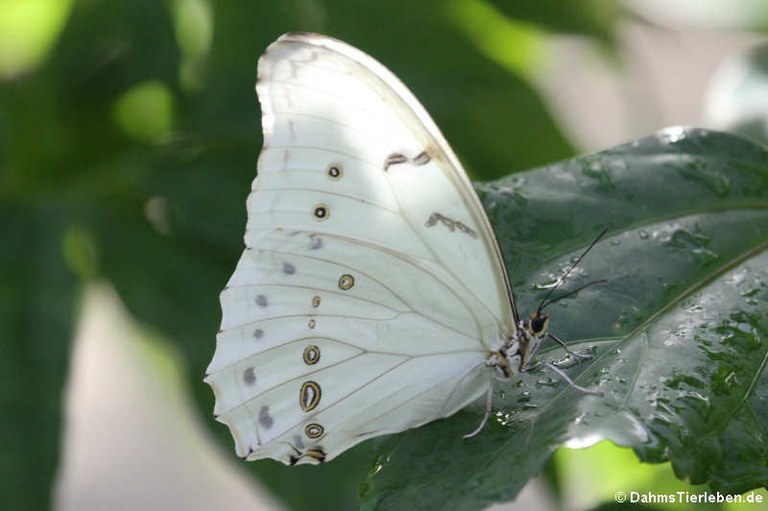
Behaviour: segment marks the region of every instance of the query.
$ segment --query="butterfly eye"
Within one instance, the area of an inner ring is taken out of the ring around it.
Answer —
[[[327,170],[327,175],[332,179],[337,180],[341,178],[343,174],[343,170],[342,170],[341,166],[337,165],[333,165],[329,166]]]
[[[535,334],[539,334],[546,330],[547,325],[548,321],[548,316],[540,314],[537,314],[532,317],[530,321],[530,325],[531,331]]]

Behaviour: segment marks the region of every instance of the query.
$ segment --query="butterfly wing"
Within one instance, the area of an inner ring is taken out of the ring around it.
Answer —
[[[486,391],[494,373],[485,366],[487,347],[514,332],[515,325],[506,274],[491,226],[460,164],[423,107],[394,75],[367,55],[339,41],[312,34],[287,34],[271,45],[260,61],[257,89],[263,112],[264,145],[248,206],[246,249],[221,297],[223,316],[216,352],[205,377],[216,395],[215,414],[232,430],[238,455],[252,459],[269,457],[288,463],[315,463],[328,460],[367,438],[401,431],[454,413]]]

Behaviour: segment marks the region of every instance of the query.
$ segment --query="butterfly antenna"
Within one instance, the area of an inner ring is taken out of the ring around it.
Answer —
[[[578,293],[584,289],[596,284],[602,284],[607,283],[607,279],[597,279],[589,282],[577,288],[557,297],[544,302],[540,306],[539,311],[540,311],[552,304],[563,299]]]
[[[559,288],[562,283],[566,280],[569,275],[577,266],[586,255],[607,232],[609,228],[607,226],[590,244],[581,254],[554,286],[548,292],[541,301],[537,311],[539,314],[548,305],[556,301],[573,294],[591,285],[605,282],[605,279],[601,280],[593,281],[573,291],[554,300],[549,300],[554,291]]]

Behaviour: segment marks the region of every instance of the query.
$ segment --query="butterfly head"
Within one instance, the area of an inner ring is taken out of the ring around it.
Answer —
[[[549,316],[540,310],[538,310],[525,319],[520,322],[520,343],[519,350],[521,357],[521,369],[525,369],[529,367],[539,348],[541,343],[548,334]]]
[[[532,369],[532,362],[539,349],[541,343],[548,335],[549,316],[540,310],[533,313],[529,317],[519,321],[518,327],[513,335],[508,336],[501,346],[496,350],[491,350],[488,356],[487,364],[496,368],[497,372],[497,378],[501,380],[507,380],[519,373]]]

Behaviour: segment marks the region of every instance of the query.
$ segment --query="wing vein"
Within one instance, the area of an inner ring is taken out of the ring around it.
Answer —
[[[387,247],[331,233],[299,231],[308,234],[316,234],[333,238],[351,244],[364,247],[371,250],[383,252],[393,256],[428,276],[435,282],[445,288],[462,304],[474,323],[476,333],[479,337],[482,330],[478,321],[464,297],[455,291],[451,285],[447,284],[431,270],[419,261],[420,257],[391,249]],[[412,311],[422,315],[417,311],[396,292],[383,282],[355,266],[354,269],[386,289],[395,296]],[[258,249],[263,251],[322,261],[337,266],[335,262],[321,257],[299,254],[272,249]],[[438,261],[430,261],[435,263],[439,265]]]

